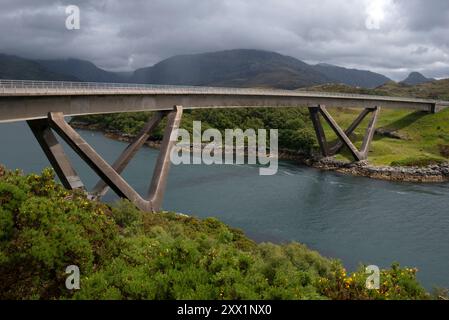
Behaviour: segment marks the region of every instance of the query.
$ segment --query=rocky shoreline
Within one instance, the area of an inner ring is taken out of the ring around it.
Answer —
[[[326,171],[333,171],[346,174],[374,179],[398,182],[431,183],[445,182],[449,181],[449,163],[440,164],[421,167],[403,167],[381,166],[375,166],[371,165],[367,162],[363,162],[349,163],[336,160],[332,158],[326,158],[311,162],[311,166]]]
[[[330,158],[311,157],[303,154],[287,150],[279,150],[279,159],[295,162],[300,165],[306,165],[321,170],[328,171],[380,180],[399,182],[430,183],[446,182],[449,181],[449,163],[438,164],[421,167],[406,167],[384,166],[374,166],[365,161],[359,162],[351,163]],[[98,126],[73,121],[71,124],[74,128],[101,132],[108,138],[129,143],[134,137],[117,131],[103,130]],[[146,146],[157,149],[160,149],[160,141],[152,141],[150,140],[145,143]]]

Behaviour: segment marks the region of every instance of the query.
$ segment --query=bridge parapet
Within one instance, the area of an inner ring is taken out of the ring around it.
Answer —
[[[258,88],[242,88],[220,87],[167,85],[141,84],[117,83],[83,82],[51,81],[15,80],[0,80],[0,95],[50,95],[59,94],[63,95],[70,94],[94,95],[101,94],[128,94],[132,93],[137,94],[180,94],[193,95],[197,94],[212,95],[242,95],[265,96],[306,97],[316,97],[341,99],[376,100],[388,102],[398,102],[421,103],[426,104],[439,103],[439,101],[427,99],[367,95],[329,92],[319,92],[303,90],[289,90]]]

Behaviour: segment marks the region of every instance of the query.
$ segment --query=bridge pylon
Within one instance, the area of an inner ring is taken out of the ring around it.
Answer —
[[[128,199],[140,209],[149,212],[155,212],[160,211],[166,186],[170,165],[170,154],[176,142],[176,138],[173,134],[179,127],[182,118],[183,106],[175,106],[172,111],[158,111],[147,123],[143,129],[116,160],[112,166],[103,159],[65,120],[63,113],[49,113],[47,119],[29,120],[27,122],[62,183],[68,189],[86,189],[71,164],[69,159],[53,133],[53,131],[59,135],[101,179],[89,194],[92,199],[98,199],[105,195],[110,187],[119,197]],[[120,175],[140,148],[144,145],[153,131],[165,116],[167,119],[167,123],[147,197],[145,199],[130,186]]]
[[[355,161],[360,161],[368,159],[369,148],[375,133],[375,127],[377,123],[380,107],[369,108],[365,108],[353,122],[345,131],[340,127],[327,110],[324,105],[317,105],[319,106],[309,107],[310,114],[320,148],[321,152],[324,157],[332,156],[338,153],[345,146],[348,148]],[[360,150],[357,149],[349,137],[357,128],[370,112],[372,116],[368,125]],[[330,146],[328,142],[320,119],[320,115],[324,118],[329,125],[336,134],[339,140],[335,144]]]

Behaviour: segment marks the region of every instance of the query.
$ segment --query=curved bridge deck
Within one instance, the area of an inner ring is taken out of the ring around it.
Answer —
[[[26,81],[16,80],[0,80],[0,123],[47,118],[49,112],[61,112],[67,116],[127,112],[172,110],[174,105],[182,105],[184,109],[211,108],[287,107],[310,107],[320,105],[331,107],[371,108],[377,107],[390,108],[407,108],[433,112],[449,106],[449,102],[423,99],[347,94],[330,93],[284,90],[179,86],[100,83],[79,82]]]

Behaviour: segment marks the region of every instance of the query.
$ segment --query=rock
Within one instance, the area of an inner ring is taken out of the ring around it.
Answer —
[[[324,170],[331,171],[335,171],[347,174],[391,181],[414,182],[438,182],[449,181],[449,163],[445,163],[438,165],[430,165],[426,167],[396,167],[386,166],[378,167],[370,165],[367,161],[363,161],[352,163],[337,160],[334,158],[323,158],[313,162],[309,162],[311,166]]]
[[[378,135],[389,138],[401,140],[409,140],[409,137],[406,135],[395,130],[384,128],[379,128],[374,132]]]

